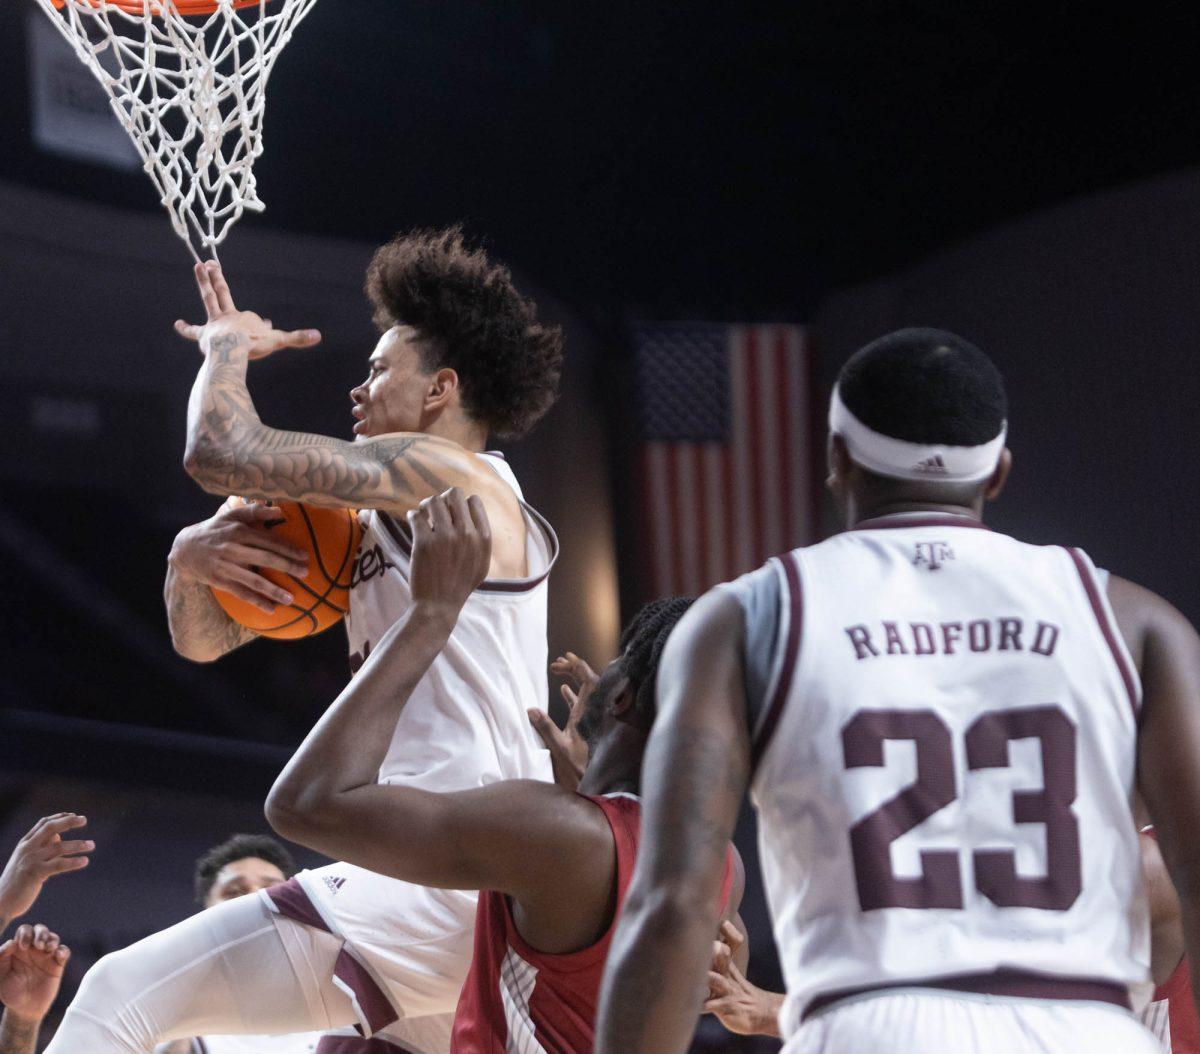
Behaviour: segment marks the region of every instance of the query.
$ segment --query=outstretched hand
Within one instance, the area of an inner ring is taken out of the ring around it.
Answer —
[[[309,347],[322,340],[319,331],[312,329],[285,331],[275,329],[270,321],[251,311],[239,311],[235,306],[230,289],[219,264],[214,261],[195,264],[194,273],[208,320],[203,324],[191,324],[179,319],[174,324],[175,331],[186,339],[199,342],[202,352],[207,354],[215,341],[222,337],[235,340],[233,345],[248,343],[250,359],[260,359],[286,347]]]
[[[587,744],[578,731],[578,725],[585,711],[589,697],[599,680],[599,676],[584,659],[570,651],[553,661],[550,668],[553,674],[564,679],[559,691],[568,707],[568,720],[561,730],[543,709],[530,709],[527,716],[551,755],[556,784],[572,791],[577,789],[588,762],[589,752]]]
[[[783,1001],[783,995],[761,989],[749,982],[734,960],[738,951],[745,942],[745,937],[732,922],[726,920],[722,925],[719,938],[713,945],[713,957],[707,979],[708,995],[703,1007],[703,1012],[713,1014],[729,1032],[744,1035],[779,1035],[778,1017]]]
[[[410,571],[410,584],[414,604],[444,614],[453,622],[472,591],[484,581],[490,568],[492,542],[488,517],[481,499],[474,495],[467,498],[459,488],[454,487],[421,502],[420,507],[407,513],[414,540]]]
[[[45,881],[52,876],[85,868],[89,862],[86,854],[96,848],[91,840],[63,840],[62,834],[86,825],[86,818],[72,813],[60,813],[41,819],[18,843],[0,877],[0,921],[4,925],[29,911],[38,896]]]
[[[58,994],[65,967],[71,954],[69,948],[61,943],[58,935],[41,924],[20,926],[13,938],[0,946],[0,1000],[10,1013],[26,1021],[39,1022],[46,1016]]]

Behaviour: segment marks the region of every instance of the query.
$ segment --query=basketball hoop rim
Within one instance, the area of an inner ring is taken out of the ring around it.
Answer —
[[[143,15],[148,5],[153,15],[160,15],[164,6],[171,6],[181,15],[189,17],[209,15],[217,11],[221,5],[215,0],[82,0],[91,7],[113,7],[132,15]],[[272,0],[232,0],[231,6],[236,9],[259,6],[261,2],[270,3]],[[50,0],[57,9],[63,8],[71,0]]]

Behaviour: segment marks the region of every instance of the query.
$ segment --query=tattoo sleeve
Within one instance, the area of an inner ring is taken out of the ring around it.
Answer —
[[[422,435],[394,435],[357,443],[327,436],[274,429],[262,424],[246,386],[248,341],[244,334],[230,333],[214,338],[192,391],[188,414],[188,443],[186,461],[189,472],[208,492],[266,499],[293,500],[315,505],[382,508],[403,511],[417,507],[421,500],[461,481],[462,473],[451,443]]]
[[[7,1009],[0,1020],[0,1054],[34,1054],[41,1022],[28,1021],[16,1018]]]
[[[643,831],[636,870],[606,966],[597,1024],[597,1054],[683,1054],[692,1036],[705,992],[704,979],[720,917],[720,887],[728,845],[748,778],[749,746],[744,710],[740,607],[726,596],[711,593],[696,604],[675,629],[665,649],[658,678],[658,713],[643,764]]]
[[[164,586],[164,596],[172,645],[178,654],[197,662],[211,662],[255,638],[257,634],[233,621],[219,605],[206,585],[180,577],[173,567],[169,565]]]

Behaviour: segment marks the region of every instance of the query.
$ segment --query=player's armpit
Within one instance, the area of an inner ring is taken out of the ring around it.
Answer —
[[[686,1050],[704,994],[704,980],[719,912],[719,894],[726,853],[749,774],[749,739],[744,716],[743,623],[740,606],[730,597],[712,591],[694,605],[673,632],[664,651],[657,680],[658,712],[643,766],[643,830],[638,863],[605,972],[597,1028],[597,1054],[672,1054]]]

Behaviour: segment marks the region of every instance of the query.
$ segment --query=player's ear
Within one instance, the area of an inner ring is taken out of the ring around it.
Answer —
[[[446,408],[458,394],[459,386],[459,379],[456,371],[448,367],[444,367],[437,370],[431,379],[425,401],[425,410],[430,411],[436,411]]]
[[[826,482],[826,486],[835,497],[839,496],[850,473],[853,463],[843,438],[835,433],[830,433],[827,442],[827,464],[828,474]]]
[[[627,676],[622,676],[621,680],[612,692],[607,705],[612,714],[619,719],[624,719],[633,713],[636,705],[637,691]]]
[[[1010,475],[1012,464],[1012,457],[1011,452],[1006,446],[1001,454],[998,464],[989,481],[984,492],[985,501],[995,501],[1002,492]]]

